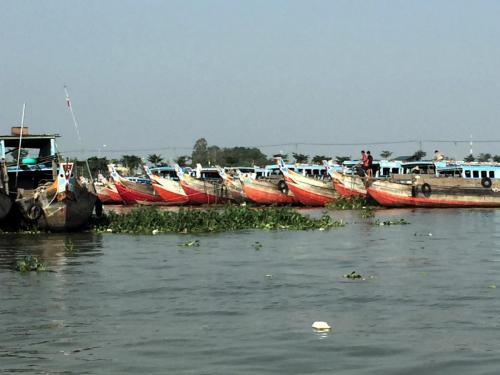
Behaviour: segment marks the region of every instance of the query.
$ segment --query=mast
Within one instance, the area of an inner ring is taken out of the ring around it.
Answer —
[[[20,162],[20,158],[22,141],[23,132],[24,124],[25,112],[26,106],[26,102],[24,102],[23,105],[21,121],[21,127],[19,139],[17,162],[15,180],[15,186],[17,189],[18,175]]]

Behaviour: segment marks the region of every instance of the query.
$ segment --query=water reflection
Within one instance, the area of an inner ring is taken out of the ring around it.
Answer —
[[[28,255],[36,256],[43,262],[50,266],[61,266],[66,265],[69,258],[85,255],[90,257],[101,255],[102,243],[102,234],[87,232],[81,233],[70,233],[52,234],[48,233],[34,234],[3,234],[0,238],[0,268],[14,268],[17,260],[21,257]]]

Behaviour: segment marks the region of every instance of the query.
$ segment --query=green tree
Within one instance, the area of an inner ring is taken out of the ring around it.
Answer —
[[[218,146],[212,145],[214,146],[211,146],[207,147],[207,152],[208,158],[207,163],[210,165],[216,165],[221,164],[220,161],[222,159],[221,150]]]
[[[500,155],[496,155],[494,156],[493,156],[492,160],[494,161],[492,162],[500,163]]]
[[[192,164],[195,165],[199,162],[201,165],[205,165],[208,163],[208,159],[209,157],[207,148],[208,146],[207,142],[205,138],[201,138],[196,141],[194,146],[193,149],[191,157],[192,161]]]
[[[489,153],[480,153],[477,159],[478,162],[489,162],[492,157],[493,156]]]
[[[410,160],[417,161],[423,160],[421,159],[426,156],[426,152],[425,152],[421,150],[417,150],[411,157]]]
[[[187,155],[183,155],[181,156],[180,156],[175,159],[174,158],[174,162],[180,166],[186,166],[189,162],[191,159],[191,157]]]
[[[470,154],[464,158],[464,161],[467,162],[471,162],[475,161],[475,156],[474,158],[473,154]]]
[[[327,160],[332,159],[328,156],[320,155],[315,155],[312,159],[312,163],[317,164],[322,164],[323,160]]]
[[[295,153],[292,153],[293,158],[294,158],[296,163],[307,163],[309,159],[309,156],[304,154],[297,153],[293,152]]]
[[[381,152],[380,155],[381,158],[386,160],[390,158],[393,153],[394,152],[392,152],[385,150]]]
[[[93,157],[88,158],[87,161],[90,172],[93,177],[95,177],[100,173],[106,173],[107,171],[107,166],[109,163],[108,159],[105,157],[100,158],[96,156],[91,156]],[[84,169],[87,169],[86,163],[84,162],[80,162],[84,165]]]
[[[148,154],[147,160],[156,167],[156,166],[160,165],[163,161],[163,156],[162,158],[160,154],[150,154],[149,156]]]
[[[121,159],[121,162],[123,166],[127,167],[132,175],[136,172],[137,168],[142,165],[142,159],[139,157],[135,155],[123,155]]]
[[[346,161],[351,160],[351,156],[336,156],[335,158],[335,162],[340,165],[342,165],[344,161]]]
[[[236,147],[230,148],[223,148],[219,153],[218,164],[225,166],[242,166],[265,165],[271,162],[258,148]]]

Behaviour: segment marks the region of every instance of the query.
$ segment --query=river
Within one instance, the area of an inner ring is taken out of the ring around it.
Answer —
[[[326,231],[249,231],[203,235],[174,235],[140,236],[84,233],[66,234],[0,234],[0,373],[59,374],[443,374],[498,374],[500,362],[500,210],[477,209],[379,210],[374,217],[383,220],[407,219],[409,225],[379,226],[371,224],[356,211],[334,212],[332,216],[347,221],[347,226]],[[17,257],[31,253],[46,262],[51,272],[20,273],[13,270]],[[320,333],[312,331],[311,324],[317,320],[329,322],[332,332]],[[349,280],[342,276],[353,271],[361,274],[365,280]],[[178,246],[197,238],[200,247]]]

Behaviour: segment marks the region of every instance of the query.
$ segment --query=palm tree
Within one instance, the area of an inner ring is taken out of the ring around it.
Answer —
[[[150,154],[149,156],[148,154],[147,160],[156,167],[157,166],[163,162],[163,159],[160,154]]]
[[[142,164],[142,159],[139,157],[135,155],[123,155],[121,161],[122,164],[129,169],[131,174],[134,174],[136,169]]]

